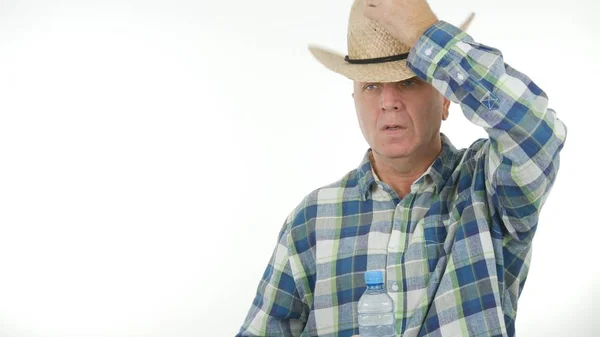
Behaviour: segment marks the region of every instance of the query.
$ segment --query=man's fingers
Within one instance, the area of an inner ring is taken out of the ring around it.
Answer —
[[[377,16],[378,8],[376,8],[376,5],[370,5],[367,0],[364,2],[363,11],[363,15],[367,18],[371,20],[376,20]]]
[[[366,3],[367,7],[376,7],[381,4],[382,0],[365,0],[365,5]]]

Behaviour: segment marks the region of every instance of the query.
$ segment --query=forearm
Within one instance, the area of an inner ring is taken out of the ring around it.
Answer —
[[[460,105],[465,116],[473,123],[484,128],[489,136],[489,142],[478,154],[484,160],[489,187],[487,191],[497,202],[497,207],[511,232],[526,232],[535,224],[538,212],[554,181],[559,164],[558,156],[566,137],[566,127],[556,116],[555,112],[548,108],[548,97],[529,77],[506,64],[499,50],[474,42],[471,37],[457,28],[444,22],[439,22],[426,30],[412,50],[408,59],[409,65],[417,75],[433,85],[448,99]]]

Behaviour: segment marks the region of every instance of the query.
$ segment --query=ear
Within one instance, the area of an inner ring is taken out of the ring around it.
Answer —
[[[449,112],[450,101],[446,98],[444,96],[443,109],[442,116],[442,120],[444,120],[444,121],[448,118]]]

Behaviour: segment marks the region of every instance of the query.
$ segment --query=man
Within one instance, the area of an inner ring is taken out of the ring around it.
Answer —
[[[367,270],[383,270],[387,290],[394,301],[397,334],[403,336],[514,336],[517,303],[528,273],[532,241],[541,209],[555,180],[559,165],[559,155],[566,137],[566,127],[548,107],[546,94],[526,76],[506,64],[499,50],[475,42],[464,30],[437,19],[425,0],[356,0],[351,9],[348,31],[348,55],[344,57],[312,45],[311,52],[326,67],[355,81],[353,96],[361,129],[369,147],[360,166],[333,184],[319,188],[305,197],[284,223],[273,255],[258,287],[257,295],[237,336],[350,336],[358,334],[357,303],[365,289],[364,274]],[[478,140],[466,149],[457,150],[439,130],[441,122],[447,118],[450,101],[460,104],[464,114],[471,122],[484,128],[490,137]]]

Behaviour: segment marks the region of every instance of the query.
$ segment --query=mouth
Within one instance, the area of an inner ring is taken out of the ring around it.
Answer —
[[[398,131],[406,129],[405,127],[395,124],[388,124],[390,125],[386,125],[381,129],[384,131]]]

